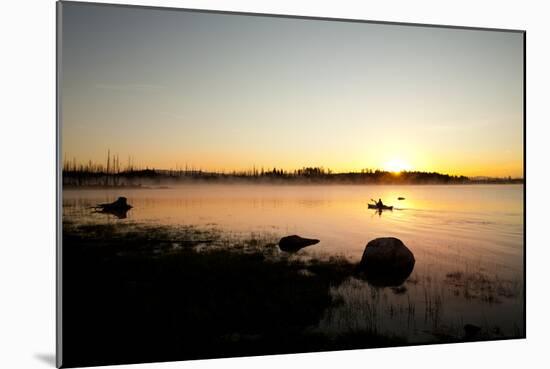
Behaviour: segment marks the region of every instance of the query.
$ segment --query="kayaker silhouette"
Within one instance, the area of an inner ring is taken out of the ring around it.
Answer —
[[[379,197],[379,199],[376,203],[377,207],[382,208],[384,206],[382,201]]]

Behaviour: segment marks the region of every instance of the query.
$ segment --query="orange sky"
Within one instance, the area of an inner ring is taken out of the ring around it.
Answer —
[[[119,154],[123,166],[131,155],[137,165],[159,168],[193,167],[205,170],[240,170],[255,167],[295,169],[305,166],[323,166],[336,172],[357,171],[365,168],[393,170],[408,169],[454,174],[521,177],[523,173],[523,33],[501,32],[213,14],[65,4],[63,17],[62,68],[62,151],[67,159],[106,163],[107,149]]]

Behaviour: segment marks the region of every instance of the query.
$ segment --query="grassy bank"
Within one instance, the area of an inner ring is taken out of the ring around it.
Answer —
[[[130,222],[91,224],[77,224],[65,220],[63,227],[63,307],[64,366],[76,366],[257,355],[393,346],[414,343],[453,342],[521,337],[524,331],[504,332],[489,319],[486,323],[462,321],[460,316],[445,314],[456,303],[484,309],[500,305],[501,300],[514,299],[521,293],[517,283],[466,271],[457,271],[443,276],[414,274],[401,286],[386,288],[370,286],[356,272],[356,265],[343,258],[296,255],[280,252],[277,243],[280,235],[265,233],[243,236],[209,228],[137,224]]]
[[[387,346],[405,343],[399,339],[385,337],[366,331],[332,337],[314,330],[327,307],[334,303],[330,289],[348,278],[354,267],[345,260],[337,258],[305,261],[280,252],[270,236],[260,236],[238,241],[225,239],[223,235],[212,230],[198,230],[193,228],[141,227],[120,224],[84,225],[65,223],[63,239],[64,350],[66,366],[189,359]]]

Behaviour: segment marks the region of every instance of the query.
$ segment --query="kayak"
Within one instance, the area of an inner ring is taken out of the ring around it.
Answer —
[[[381,207],[374,204],[368,204],[368,208],[370,209],[385,210],[393,210],[393,206],[387,206],[385,205],[381,206]]]

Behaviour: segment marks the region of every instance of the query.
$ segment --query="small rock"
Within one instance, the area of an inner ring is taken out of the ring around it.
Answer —
[[[305,247],[316,244],[320,242],[318,239],[312,239],[304,238],[296,235],[287,236],[282,238],[279,242],[279,246],[282,251],[289,252],[295,252]]]
[[[127,197],[119,197],[117,200],[111,203],[107,203],[99,204],[94,207],[94,213],[100,213],[113,215],[120,219],[124,219],[127,218],[127,212],[133,207],[127,203]]]
[[[128,210],[132,208],[132,206],[127,203],[127,198],[125,197],[119,197],[117,200],[111,203],[107,203],[99,204],[96,206],[97,208],[106,209]]]

